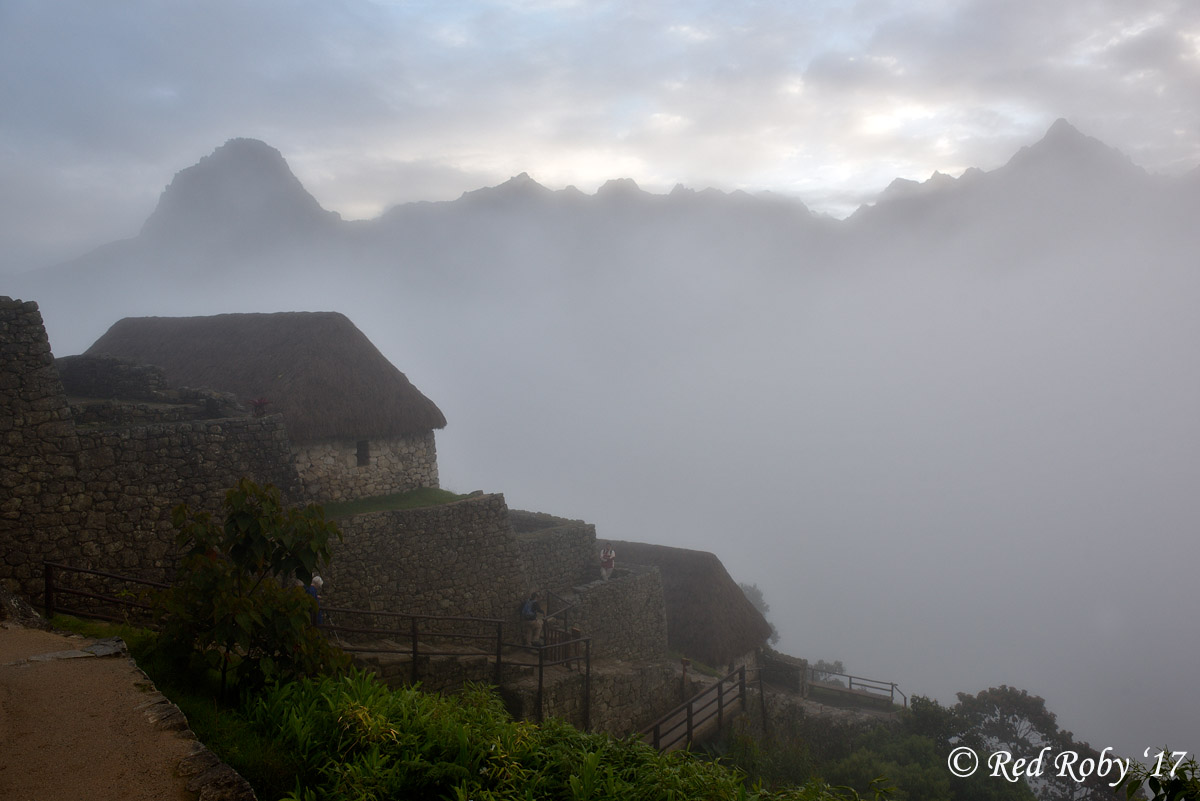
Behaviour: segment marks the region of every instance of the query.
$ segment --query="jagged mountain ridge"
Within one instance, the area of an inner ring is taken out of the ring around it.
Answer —
[[[279,151],[255,139],[232,139],[174,177],[136,239],[160,247],[286,249],[296,241],[338,236],[393,245],[443,217],[455,218],[453,225],[474,224],[487,229],[486,217],[499,214],[507,226],[524,217],[529,229],[518,233],[545,232],[567,223],[582,234],[590,219],[601,229],[618,222],[638,228],[696,223],[706,228],[716,224],[718,238],[734,225],[755,227],[754,236],[769,235],[768,228],[791,228],[779,245],[846,230],[854,235],[872,227],[909,226],[922,216],[943,224],[945,209],[953,207],[957,221],[969,214],[988,216],[992,225],[999,210],[1021,214],[1040,195],[1083,204],[1120,197],[1125,205],[1168,184],[1133,165],[1128,158],[1059,119],[1039,143],[1022,148],[1007,164],[989,174],[973,168],[957,179],[938,172],[925,182],[896,179],[873,204],[865,205],[842,224],[815,216],[802,202],[777,196],[688,189],[681,185],[664,195],[644,192],[629,178],[609,180],[590,196],[572,187],[551,191],[523,173],[499,185],[467,192],[454,201],[408,203],[394,206],[372,221],[344,224],[337,213],[324,210],[290,170]]]
[[[1188,562],[1194,539],[1200,378],[1191,355],[1200,337],[1200,275],[1193,256],[1200,247],[1200,169],[1175,180],[1147,175],[1060,126],[1003,168],[897,186],[847,221],[826,220],[779,198],[678,190],[658,196],[621,181],[596,194],[546,189],[527,177],[448,202],[404,204],[374,220],[249,232],[253,247],[236,247],[217,222],[198,223],[202,236],[135,237],[10,283],[5,294],[40,302],[56,355],[83,351],[120,317],[299,310],[341,310],[444,410],[449,424],[437,441],[445,487],[502,489],[514,506],[560,511],[596,522],[603,536],[713,551],[735,576],[764,586],[786,641],[927,695],[974,688],[982,666],[997,676],[1039,675],[1039,689],[1091,740],[1152,739],[1153,731],[1094,726],[1145,660],[1081,621],[1108,619],[1116,633],[1186,602],[1187,577],[1162,573]],[[1164,664],[1192,664],[1188,644],[1163,629]],[[1083,673],[1060,658],[1064,643],[1091,642]],[[945,619],[947,598],[973,623],[952,629],[920,623]],[[886,606],[846,587],[851,574],[856,586],[887,588]],[[1184,554],[1170,564],[1129,558],[1129,551]],[[877,559],[855,543],[876,542]]]
[[[523,173],[497,186],[470,191],[453,201],[405,203],[369,221],[347,222],[321,206],[293,175],[279,151],[257,140],[233,139],[173,178],[137,237],[103,246],[75,260],[18,278],[18,292],[39,299],[53,317],[56,305],[74,305],[98,292],[131,296],[135,289],[217,298],[224,282],[235,282],[245,291],[285,295],[309,308],[342,294],[427,292],[478,294],[522,287],[557,288],[560,303],[596,293],[614,300],[632,283],[670,303],[670,292],[701,280],[720,288],[753,276],[842,269],[846,265],[938,259],[986,268],[1006,242],[1024,243],[1028,252],[1060,253],[1084,242],[1104,250],[1108,239],[1156,241],[1192,234],[1188,221],[1200,205],[1195,178],[1166,179],[1146,174],[1126,157],[1059,120],[1039,142],[1020,150],[1005,166],[987,173],[973,168],[957,179],[939,173],[920,183],[897,179],[877,200],[842,222],[814,214],[799,201],[774,195],[677,188],[665,195],[645,192],[629,179],[611,180],[590,196],[573,187],[551,191]],[[116,306],[127,313],[155,313],[160,310],[121,299]],[[94,319],[78,320],[100,330],[114,318],[98,309]],[[171,306],[202,310],[208,306],[176,297]],[[700,291],[693,286],[681,293],[681,300]]]

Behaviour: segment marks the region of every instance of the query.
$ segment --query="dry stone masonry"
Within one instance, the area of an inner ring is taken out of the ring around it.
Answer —
[[[462,615],[507,619],[515,617],[518,603],[531,589],[520,559],[520,554],[507,518],[508,510],[502,495],[483,495],[444,505],[407,510],[363,514],[339,521],[344,540],[334,546],[331,568],[324,590],[331,605],[374,610],[401,610],[413,613],[441,615]]]
[[[279,486],[287,503],[378,495],[438,484],[433,432],[403,440],[293,447],[280,415],[250,416],[229,396],[209,391],[169,388],[156,368],[137,367],[101,357],[71,357],[59,361],[70,391],[60,378],[36,304],[0,297],[0,580],[30,599],[40,597],[44,559],[161,581],[171,579],[178,557],[169,511],[179,503],[219,513],[225,491],[244,477]],[[508,639],[515,640],[519,603],[534,589],[554,591],[572,605],[569,620],[592,639],[592,659],[629,667],[622,682],[599,677],[593,689],[592,720],[605,731],[626,732],[674,698],[671,670],[663,668],[668,630],[659,569],[621,564],[609,582],[599,580],[596,532],[591,524],[535,513],[509,511],[502,495],[476,495],[443,506],[356,515],[339,521],[345,538],[336,545],[325,588],[326,605],[385,611],[494,618],[506,621]],[[545,701],[550,714],[579,717],[581,693],[566,684]],[[345,478],[348,459],[364,462],[360,483]]]
[[[361,440],[334,440],[294,446],[297,469],[310,497],[321,503],[405,492],[421,487],[439,487],[434,431],[428,431],[421,434],[385,439]]]
[[[287,438],[280,418],[234,418],[112,426],[128,417],[118,413],[88,426],[77,426],[57,371],[36,303],[0,298],[0,489],[0,579],[8,579],[27,597],[39,597],[44,560],[70,562],[73,566],[128,572],[158,581],[172,575],[176,557],[170,510],[181,501],[200,509],[219,510],[225,491],[244,476],[275,484],[290,498],[298,501],[301,487],[290,457]],[[158,416],[147,406],[147,420],[181,414],[169,403]],[[197,398],[179,398],[187,406]]]

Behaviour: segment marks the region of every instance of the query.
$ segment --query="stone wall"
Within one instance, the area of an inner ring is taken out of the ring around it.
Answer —
[[[89,398],[116,398],[147,401],[158,400],[163,392],[169,389],[165,375],[160,368],[147,365],[137,365],[109,356],[93,356],[78,355],[58,358],[54,363],[66,392],[70,396]]]
[[[367,464],[359,466],[359,442],[354,440],[334,440],[296,445],[294,449],[296,466],[311,499],[322,503],[410,491],[419,487],[439,487],[434,431],[390,439],[366,439]]]
[[[661,582],[658,570],[652,567],[631,565],[616,570],[609,582],[598,580],[575,588],[576,607],[572,612],[571,622],[580,626],[585,635],[593,638],[593,653],[596,657],[634,661],[657,661],[665,659],[667,652],[667,622]]]
[[[244,476],[280,487],[287,503],[301,502],[305,493],[280,416],[178,420],[189,413],[159,405],[164,396],[129,409],[78,407],[88,424],[76,425],[36,305],[0,297],[0,577],[28,598],[40,597],[44,559],[157,580],[170,579],[177,557],[169,515],[179,502],[219,514],[225,491]],[[517,605],[534,587],[563,588],[577,603],[571,617],[593,641],[593,659],[662,662],[666,651],[666,619],[658,570],[621,565],[608,583],[597,580],[595,528],[578,520],[531,526],[518,538],[502,495],[484,495],[441,506],[361,515],[342,521],[344,540],[336,544],[325,588],[325,605],[434,614],[498,618],[511,624],[509,640],[516,640]],[[673,704],[666,671],[616,662],[637,679],[598,679],[593,688],[593,727],[626,732],[660,703]],[[357,495],[379,494],[438,484],[433,433],[396,447],[371,443],[372,468],[357,468],[366,484],[327,491]],[[414,449],[399,458],[423,464],[419,474],[389,485],[371,484],[368,475],[384,469],[400,448]],[[564,688],[562,698],[548,700],[548,714],[576,715],[579,695]],[[125,377],[159,393],[151,372]],[[343,445],[341,468],[356,455],[354,443]],[[315,479],[316,485],[333,486],[332,469]],[[177,405],[188,400],[181,396],[168,399]]]
[[[22,578],[20,592],[33,598],[28,578],[41,571],[39,551],[48,543],[66,542],[71,525],[79,526],[82,514],[72,511],[69,498],[83,489],[75,474],[79,443],[36,304],[0,297],[0,452],[0,578]]]
[[[41,595],[42,560],[61,561],[80,567],[108,570],[158,580],[169,577],[175,564],[174,532],[169,523],[170,510],[182,501],[202,510],[219,511],[225,492],[244,476],[279,486],[286,499],[296,503],[302,497],[281,417],[241,418],[109,428],[77,428],[55,366],[37,305],[0,297],[0,492],[0,579],[10,580],[29,599]]]
[[[593,670],[591,677],[590,714],[590,730],[625,736],[656,720],[682,702],[680,673],[671,665],[660,662],[651,664],[627,665],[618,670]],[[582,728],[584,721],[584,674],[578,673],[570,677],[546,684],[543,699],[543,713],[545,717],[556,717]],[[515,716],[536,719],[536,692],[524,692],[519,694],[505,693],[507,704]]]
[[[508,510],[502,494],[474,496],[449,504],[415,509],[361,514],[340,521],[344,541],[334,544],[332,561],[324,590],[328,605],[361,609],[498,618],[515,623],[520,600],[526,597],[532,586],[523,569],[520,551],[508,520]]]
[[[598,558],[594,525],[576,521],[567,521],[562,525],[536,531],[528,531],[516,535],[522,561],[533,586],[561,593],[570,587],[591,581],[599,576]]]

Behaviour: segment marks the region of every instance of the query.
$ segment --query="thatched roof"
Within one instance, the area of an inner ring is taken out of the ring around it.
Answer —
[[[161,367],[173,386],[203,387],[232,393],[248,406],[256,399],[268,399],[267,413],[282,413],[292,440],[301,443],[336,438],[371,439],[418,433],[444,427],[447,422],[438,407],[413,386],[343,314],[331,312],[290,312],[270,314],[236,314],[175,318],[158,317],[126,318],[117,322],[85,352],[89,355],[110,355],[133,362]]]
[[[658,567],[661,577],[667,616],[669,647],[687,656],[716,667],[724,667],[731,661],[765,644],[771,633],[770,624],[751,603],[717,557],[712,553],[666,546],[620,541],[610,541],[617,555],[617,563],[652,565]]]

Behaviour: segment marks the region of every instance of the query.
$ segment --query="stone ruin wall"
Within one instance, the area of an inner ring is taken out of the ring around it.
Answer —
[[[590,730],[624,736],[661,717],[686,700],[680,673],[674,666],[662,663],[646,664],[628,665],[624,670],[592,673],[591,693],[589,714]],[[549,685],[544,694],[544,716],[560,718],[582,728],[584,720],[583,674],[577,671],[570,679]],[[518,694],[501,690],[507,705],[517,717],[536,719],[536,695],[532,693]]]
[[[660,577],[656,568],[629,566],[619,569],[610,581],[579,582],[584,560],[590,563],[595,546],[593,527],[587,524],[567,525],[545,531],[546,540],[537,542],[536,557],[531,559],[530,533],[515,534],[510,516],[520,522],[525,513],[509,511],[502,494],[476,496],[442,506],[364,514],[340,521],[344,539],[333,547],[333,557],[323,592],[328,606],[361,609],[494,618],[506,621],[505,641],[519,641],[518,616],[520,601],[535,589],[556,589],[576,603],[568,619],[593,640],[593,657],[630,660],[660,660],[666,657],[666,617]],[[550,543],[565,543],[566,558],[551,554]]]
[[[8,580],[29,600],[41,598],[44,560],[162,580],[172,573],[176,559],[175,534],[169,522],[170,510],[184,500],[197,509],[219,511],[225,491],[245,475],[278,485],[289,500],[299,500],[300,486],[293,467],[281,418],[239,418],[117,427],[77,426],[63,389],[36,304],[0,297],[0,580]]]
[[[630,661],[659,661],[667,658],[667,618],[661,578],[657,567],[627,565],[616,570],[609,581],[597,580],[575,589],[577,605],[571,616],[593,640],[599,656]]]
[[[33,578],[42,574],[40,549],[67,541],[69,531],[82,525],[83,515],[71,509],[70,496],[84,490],[75,473],[79,443],[36,304],[0,298],[0,473],[0,579],[18,579],[18,591],[30,599],[35,598]]]
[[[219,512],[225,491],[245,475],[280,487],[288,503],[302,502],[304,494],[280,416],[207,419],[128,425],[128,410],[99,415],[90,425],[76,425],[35,303],[0,299],[0,577],[31,601],[41,599],[44,559],[163,581],[171,576],[177,556],[169,510],[182,501],[199,510]],[[574,618],[593,639],[594,658],[659,659],[665,657],[665,612],[657,569],[622,567],[607,584],[592,577],[598,572],[594,527],[576,520],[517,536],[502,495],[488,495],[437,507],[360,515],[343,523],[344,541],[336,544],[326,587],[327,605],[489,617],[510,621],[515,640],[518,603],[534,588],[564,589],[578,596]],[[154,419],[154,402],[144,412]]]
[[[296,466],[312,500],[321,503],[405,492],[422,487],[439,487],[434,431],[388,439],[369,439],[369,465],[358,466],[357,440],[332,440],[293,446]]]
[[[337,521],[343,532],[343,541],[333,544],[333,555],[323,591],[329,606],[435,615],[457,615],[515,620],[519,603],[529,588],[502,494],[472,497],[439,506],[361,514]]]
[[[561,594],[573,587],[593,580],[599,576],[598,558],[594,525],[576,521],[570,521],[564,525],[538,531],[516,533],[518,548],[529,578],[531,589],[548,590]]]
[[[70,395],[85,398],[117,398],[144,401],[159,401],[170,389],[164,373],[160,368],[149,365],[136,365],[112,356],[97,356],[77,355],[57,358],[54,364],[64,387]]]

